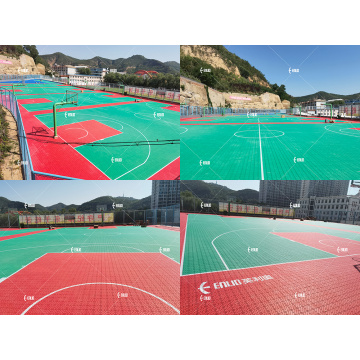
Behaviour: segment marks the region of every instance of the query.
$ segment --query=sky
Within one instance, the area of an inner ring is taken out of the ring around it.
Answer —
[[[155,59],[162,62],[169,61],[175,61],[180,62],[180,46],[176,45],[135,45],[131,46],[127,45],[36,45],[40,55],[53,54],[51,53],[60,52],[66,55],[80,59],[90,59],[96,56],[100,56],[106,58],[114,60],[120,58],[127,58],[136,55],[142,55],[150,59]]]
[[[279,45],[275,46],[271,45],[231,45],[225,47],[231,52],[246,60],[253,66],[262,72],[270,83],[285,84],[287,93],[293,96],[300,96],[312,94],[318,91],[325,91],[331,93],[343,95],[348,95],[360,92],[360,46],[314,45]],[[289,74],[289,68],[299,70],[299,72]]]
[[[113,197],[122,196],[140,199],[151,195],[152,181],[131,180],[113,181],[106,180],[102,181],[97,180],[91,181],[54,181],[50,180],[40,181],[6,181],[4,180],[0,182],[0,196],[4,197],[10,200],[33,204],[36,203],[45,206],[53,205],[61,202],[67,205],[74,204],[78,205],[98,197],[108,195]]]
[[[204,182],[215,183],[225,186],[233,190],[251,189],[259,191],[260,181],[258,180],[217,180],[219,181],[212,180],[210,180]],[[348,190],[348,195],[356,195],[359,191],[360,189],[351,187],[351,182],[350,182]]]
[[[259,180],[217,180],[219,181],[213,180],[208,180],[204,182],[215,183],[228,187],[229,189],[236,190],[248,189],[259,190],[259,186],[260,182]]]

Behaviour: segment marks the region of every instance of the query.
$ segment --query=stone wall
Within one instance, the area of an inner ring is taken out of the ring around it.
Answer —
[[[209,95],[213,107],[223,107],[228,103],[230,103],[232,108],[243,108],[266,109],[285,109],[290,108],[290,102],[286,100],[282,101],[278,95],[270,93],[265,93],[259,96],[240,93],[223,93],[208,87]],[[206,91],[204,85],[195,81],[182,77],[180,78],[181,92],[180,97],[181,103],[185,103],[189,105],[203,106],[207,106],[209,105]],[[243,98],[251,99],[249,100],[245,100],[233,99],[230,97]],[[184,87],[184,90],[181,88]]]
[[[9,57],[0,54],[0,60],[0,74],[19,75],[25,75],[38,74],[45,75],[45,67],[41,64],[35,65],[34,59],[29,56],[24,54],[20,55],[18,59],[14,57]]]

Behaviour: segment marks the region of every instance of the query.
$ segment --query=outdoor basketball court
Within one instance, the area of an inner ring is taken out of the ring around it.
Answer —
[[[179,232],[150,227],[144,228],[136,226],[120,227],[113,226],[96,229],[90,228],[59,228],[52,230],[38,228],[34,229],[18,230],[0,229],[0,314],[105,314],[109,315],[122,314],[179,314],[180,305],[179,292]]]
[[[43,80],[41,81],[28,80],[23,87],[18,84],[13,88],[13,83],[0,84],[2,88],[15,92],[24,126],[33,167],[36,172],[44,173],[44,175],[38,175],[37,179],[45,179],[59,176],[73,178],[99,180],[132,179],[137,180],[152,179],[166,179],[171,180],[179,178],[180,173],[179,118],[179,106],[147,99],[139,99],[134,97],[102,91],[84,89]],[[57,138],[54,138],[54,126],[53,105],[70,99],[77,102],[56,106]]]
[[[360,123],[335,119],[335,123],[325,123],[325,118],[311,117],[304,117],[289,115],[282,119],[282,114],[275,114],[250,116],[244,115],[212,116],[189,118],[181,118],[181,153],[182,161],[181,178],[194,180],[211,179],[246,179],[275,180],[320,179],[327,180],[344,178],[348,179],[355,178],[359,172],[359,168],[356,156],[353,149],[360,147]]]
[[[273,220],[268,218],[243,217],[239,218],[213,215],[191,214],[181,213],[181,244],[182,248],[181,275],[181,314],[360,314],[360,227],[352,225],[284,219]]]

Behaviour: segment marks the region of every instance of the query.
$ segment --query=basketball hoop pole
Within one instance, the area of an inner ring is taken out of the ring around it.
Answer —
[[[333,113],[332,108],[332,104],[330,103],[325,103],[325,105],[329,105],[330,107],[330,118],[332,121],[332,115]]]
[[[74,102],[72,101],[64,101],[62,102],[54,103],[53,108],[53,112],[54,130],[54,139],[57,139],[58,135],[57,134],[57,130],[56,113],[56,106],[59,106],[69,104],[74,104]]]

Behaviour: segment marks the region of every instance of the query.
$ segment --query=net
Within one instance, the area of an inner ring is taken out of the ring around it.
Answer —
[[[78,103],[78,93],[74,91],[68,90],[66,90],[66,102],[75,104],[76,106]]]

